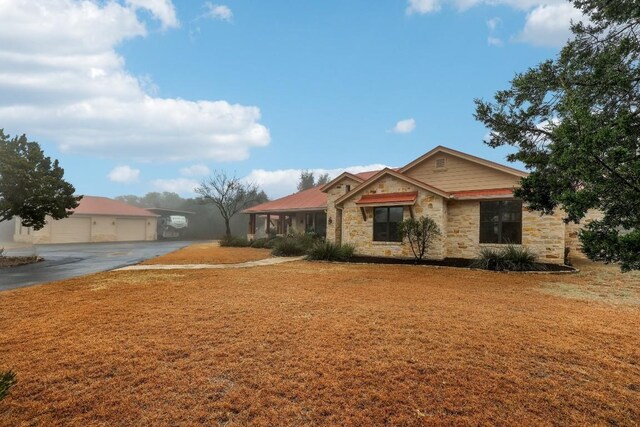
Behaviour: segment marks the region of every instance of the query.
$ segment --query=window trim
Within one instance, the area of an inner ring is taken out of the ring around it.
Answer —
[[[518,199],[500,199],[498,200],[487,200],[479,202],[479,216],[478,241],[480,245],[507,245],[511,244],[518,245],[522,245],[523,235],[522,200]],[[516,223],[516,221],[503,221],[502,216],[503,210],[498,211],[498,242],[482,242],[482,227],[484,223],[493,223],[495,222],[482,221],[482,208],[483,204],[495,203],[499,203],[503,202],[519,202],[520,207],[518,211],[520,213],[519,220],[520,227],[519,234],[519,242],[504,242],[502,234],[503,222],[510,223]]]
[[[402,211],[402,220],[404,220],[404,206],[393,205],[395,206],[374,206],[372,214],[372,242],[379,243],[402,243],[402,238],[401,240],[399,233],[397,240],[390,240],[389,237],[385,240],[380,240],[376,239],[376,209],[385,209],[387,210],[386,231],[386,235],[389,236],[390,234],[389,229],[390,229],[389,225],[392,223],[389,221],[390,215],[390,210],[394,208],[400,208]]]

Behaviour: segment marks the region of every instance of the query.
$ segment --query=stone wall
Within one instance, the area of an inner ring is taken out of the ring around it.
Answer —
[[[445,207],[443,198],[393,177],[387,176],[361,190],[356,190],[354,197],[344,202],[342,213],[343,230],[342,243],[347,243],[355,245],[357,254],[373,256],[398,257],[414,257],[408,244],[400,242],[373,242],[373,207],[364,207],[366,219],[363,217],[361,209],[355,202],[364,194],[380,194],[398,192],[407,192],[418,191],[418,200],[413,208],[414,216],[418,217],[426,215],[434,219],[442,231],[446,229]],[[444,238],[440,237],[434,242],[427,255],[428,259],[442,259],[445,255]],[[409,206],[404,208],[404,219],[409,218],[411,214]]]
[[[345,176],[339,183],[328,190],[327,195],[327,219],[326,240],[334,242],[341,242],[342,226],[341,215],[335,207],[335,201],[346,193],[346,186],[350,185],[353,190],[358,186],[359,182]]]
[[[562,212],[557,212],[553,215],[541,215],[537,212],[530,212],[523,206],[522,223],[522,246],[526,247],[536,254],[540,261],[549,263],[562,264],[564,260],[565,234],[565,226]],[[446,256],[458,258],[476,258],[482,246],[497,247],[502,245],[479,244],[480,201],[448,201],[448,223],[446,245]]]

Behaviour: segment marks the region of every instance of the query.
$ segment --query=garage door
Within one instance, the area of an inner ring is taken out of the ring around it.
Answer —
[[[117,241],[139,241],[146,240],[146,219],[138,219],[116,218],[116,231]]]
[[[87,217],[71,217],[51,222],[51,243],[66,243],[87,242],[91,242],[91,218]]]

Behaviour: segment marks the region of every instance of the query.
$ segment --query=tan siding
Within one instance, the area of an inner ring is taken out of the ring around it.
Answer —
[[[458,191],[482,189],[503,188],[510,188],[518,185],[520,178],[516,176],[454,156],[442,153],[437,153],[422,163],[417,165],[404,173],[408,176],[445,191]],[[436,159],[445,158],[445,168],[441,169],[436,169]]]

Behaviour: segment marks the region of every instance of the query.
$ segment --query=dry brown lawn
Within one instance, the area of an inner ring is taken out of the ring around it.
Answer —
[[[638,425],[640,415],[640,274],[622,276],[612,268],[590,268],[578,275],[525,275],[405,266],[378,266],[297,262],[275,266],[237,270],[117,272],[99,274],[53,284],[0,293],[0,368],[13,367],[20,382],[0,405],[0,425],[86,426],[91,425],[357,425]]]
[[[223,264],[240,263],[265,259],[271,257],[271,251],[268,249],[225,247],[220,247],[217,241],[209,242],[192,245],[171,253],[147,260],[142,263],[147,265],[166,264]]]

